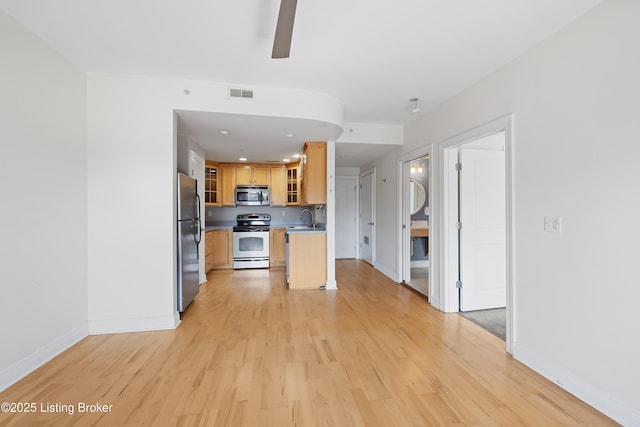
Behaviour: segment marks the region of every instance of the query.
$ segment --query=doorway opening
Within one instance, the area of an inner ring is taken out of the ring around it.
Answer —
[[[508,353],[512,353],[513,333],[512,224],[510,116],[506,116],[464,133],[443,143],[440,160],[442,165],[442,207],[439,211],[443,223],[442,265],[443,289],[446,311],[458,312],[503,339]]]
[[[402,277],[405,284],[428,298],[429,276],[429,217],[430,213],[429,196],[429,176],[430,168],[429,155],[425,154],[403,162],[403,256],[403,272]]]
[[[462,315],[502,339],[506,340],[506,255],[505,154],[505,132],[499,132],[458,146],[458,161],[456,168],[458,175],[458,206],[459,274],[458,278],[459,310]]]

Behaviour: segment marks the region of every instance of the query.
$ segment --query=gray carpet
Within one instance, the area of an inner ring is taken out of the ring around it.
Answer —
[[[460,312],[459,314],[477,324],[483,328],[501,339],[501,340],[506,341],[506,308],[496,308],[498,309],[478,310],[479,311]]]

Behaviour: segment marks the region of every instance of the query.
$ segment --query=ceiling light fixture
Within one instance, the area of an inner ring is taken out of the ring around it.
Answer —
[[[243,161],[247,161],[247,158],[243,157],[240,157],[239,160],[240,161],[245,162]]]
[[[290,159],[289,158],[285,158],[284,157],[283,162],[290,162]]]
[[[418,104],[419,98],[411,98],[409,101],[414,103],[414,108],[409,112],[412,114],[418,114],[422,112],[422,111],[418,106]]]
[[[422,174],[423,172],[423,168],[422,164],[418,164],[417,167],[415,164],[411,164],[410,169],[410,170],[412,174],[417,172],[418,174]]]
[[[298,153],[294,154],[293,153],[292,157],[298,159],[296,158],[300,158],[300,154],[296,154]]]
[[[291,138],[295,135],[291,133],[287,133],[285,136],[289,138]]]
[[[229,130],[221,129],[223,130],[219,130],[218,133],[222,135],[229,135],[231,132]]]

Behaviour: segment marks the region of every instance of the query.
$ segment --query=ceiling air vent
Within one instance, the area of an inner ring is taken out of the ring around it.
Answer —
[[[230,88],[229,90],[229,94],[230,98],[249,99],[253,99],[254,95],[253,90],[247,89]]]

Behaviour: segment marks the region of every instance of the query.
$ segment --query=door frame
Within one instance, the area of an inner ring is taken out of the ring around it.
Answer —
[[[338,181],[354,181],[355,185],[356,192],[355,201],[355,235],[354,237],[355,241],[355,259],[359,259],[360,257],[359,239],[360,235],[360,220],[359,216],[360,210],[360,190],[359,186],[360,182],[360,177],[356,175],[342,175],[340,176],[336,176],[336,192],[338,185]]]
[[[514,325],[515,319],[514,301],[516,297],[514,286],[514,229],[513,214],[514,206],[513,183],[513,116],[510,114],[496,119],[461,133],[438,144],[437,161],[440,166],[438,174],[438,203],[431,213],[437,212],[438,225],[442,227],[442,236],[436,249],[439,254],[438,265],[440,280],[440,290],[442,297],[442,309],[446,312],[459,312],[458,290],[456,286],[458,267],[457,213],[458,207],[457,190],[457,173],[455,169],[458,148],[466,143],[500,132],[505,132],[505,189],[506,263],[506,352],[512,354],[513,344],[515,337]]]
[[[407,276],[407,269],[410,269],[410,246],[411,242],[410,233],[410,228],[411,216],[409,212],[409,185],[410,171],[408,166],[408,162],[421,157],[429,156],[429,163],[431,166],[431,146],[425,145],[397,157],[398,185],[398,214],[397,235],[400,248],[397,255],[398,275],[398,282],[402,282],[411,277],[409,272]],[[428,287],[429,300],[433,294],[432,268],[429,268]],[[433,168],[429,166],[429,185],[431,188]],[[431,211],[432,201],[432,191],[428,191],[429,195],[428,203]],[[429,223],[430,227],[429,234],[431,234],[431,220]],[[431,246],[431,239],[428,239],[428,245]]]
[[[371,265],[375,267],[376,261],[376,230],[377,226],[376,221],[376,167],[366,170],[360,174],[358,188],[361,189],[363,177],[371,174],[371,220],[373,223],[371,234]],[[362,254],[359,248],[360,244],[362,241],[362,231],[360,226],[358,229],[358,259],[362,259],[361,256]],[[361,191],[358,191],[358,222],[361,227],[360,219],[362,206],[360,203]]]

